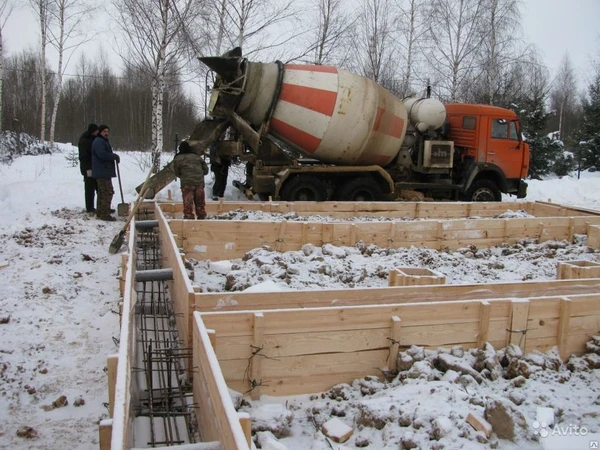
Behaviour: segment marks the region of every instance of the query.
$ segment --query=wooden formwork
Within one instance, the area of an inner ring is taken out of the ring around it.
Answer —
[[[236,220],[227,221],[221,220],[194,221],[175,219],[169,221],[169,225],[178,245],[189,258],[216,260],[238,258],[250,250],[265,245],[282,252],[300,249],[306,242],[319,246],[330,243],[339,246],[354,246],[360,241],[378,246],[399,248],[413,246],[437,249],[455,249],[472,245],[480,248],[513,243],[526,238],[536,239],[540,242],[550,240],[567,240],[572,243],[575,234],[586,234],[589,228],[600,225],[600,215],[596,212],[542,203],[516,203],[536,218],[492,218],[508,209],[507,204],[497,203],[484,204],[452,203],[423,203],[420,208],[416,206],[421,203],[408,203],[367,203],[370,216],[376,207],[380,207],[376,215],[384,217],[420,217],[418,221],[351,222],[270,221]],[[316,214],[325,206],[309,202],[305,208],[306,213]],[[285,212],[289,204],[276,204],[262,203],[262,207],[267,210],[280,209]],[[161,203],[161,207],[172,213],[177,205]],[[352,203],[332,203],[330,207],[349,208]],[[459,218],[451,219],[439,219],[449,215],[448,210],[457,213]],[[330,215],[345,217],[347,213],[336,211]],[[235,208],[239,204],[223,205]],[[484,217],[478,221],[474,217]],[[252,208],[259,207],[253,203]]]
[[[488,341],[497,349],[515,343],[525,352],[536,350],[546,351],[556,345],[563,357],[584,351],[586,342],[600,329],[600,293],[557,297],[478,300],[342,307],[200,313],[206,327],[216,331],[215,349],[223,375],[229,386],[241,392],[281,396],[321,392],[338,383],[348,382],[366,375],[380,375],[386,371],[395,372],[398,349],[415,345],[433,348],[459,345],[465,348],[480,347]]]
[[[132,427],[133,422],[132,401],[135,397],[136,387],[136,378],[131,373],[136,360],[136,335],[137,331],[134,325],[136,297],[134,278],[137,256],[135,249],[136,233],[131,232],[128,239],[128,247],[131,251],[127,258],[122,258],[122,265],[121,269],[124,273],[124,283],[119,282],[122,288],[121,325],[119,340],[120,344],[118,353],[107,357],[108,379],[109,407],[110,419],[100,422],[100,434],[99,445],[101,450],[113,450],[128,449],[132,447],[134,438]],[[131,230],[135,230],[135,219],[131,225]]]
[[[491,218],[504,213],[508,210],[522,210],[536,217],[556,217],[598,215],[597,211],[581,208],[576,208],[544,202],[516,202],[512,203],[494,202],[343,202],[220,202],[207,202],[206,209],[209,215],[219,214],[237,210],[252,211],[261,211],[267,213],[294,213],[300,216],[310,216],[323,215],[342,219],[353,218],[359,216],[380,216],[390,218],[423,219]],[[166,202],[160,204],[161,209],[168,215],[184,214],[182,203],[170,203]]]
[[[393,217],[408,217],[409,209],[416,218],[431,218],[414,222],[348,223],[226,221],[185,221],[166,217],[177,213],[179,204],[154,204],[155,216],[158,220],[163,268],[173,268],[173,279],[169,287],[175,310],[178,329],[185,346],[193,347],[193,358],[187,365],[193,380],[199,426],[204,440],[219,439],[223,449],[248,448],[249,419],[235,413],[223,385],[252,394],[288,395],[321,391],[341,382],[349,382],[358,377],[395,369],[398,350],[411,345],[481,347],[486,341],[499,348],[513,342],[525,351],[546,350],[557,345],[563,358],[584,351],[586,341],[600,329],[600,278],[463,285],[398,286],[363,290],[358,289],[264,293],[225,292],[221,293],[196,293],[184,265],[184,257],[219,260],[239,257],[249,250],[267,244],[280,251],[300,249],[304,243],[352,245],[361,240],[368,244],[399,247],[414,245],[438,248],[474,245],[484,247],[525,238],[546,239],[569,239],[600,226],[600,216],[594,211],[573,209],[545,203],[517,204],[535,217],[531,219],[496,219],[490,218],[516,206],[504,204],[386,204],[364,203],[367,213]],[[245,208],[310,215],[325,214],[322,204],[244,203]],[[332,209],[341,217],[357,216],[364,212],[358,205],[338,203]],[[208,204],[208,214],[227,210],[227,202]],[[123,408],[116,408],[115,417]]]

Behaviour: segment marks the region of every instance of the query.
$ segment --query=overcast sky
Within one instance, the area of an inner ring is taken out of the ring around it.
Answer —
[[[589,81],[590,60],[594,58],[600,60],[600,0],[522,0],[523,26],[526,38],[537,46],[545,62],[554,74],[564,55],[568,53],[577,72],[579,85],[582,89]],[[7,55],[25,48],[37,48],[39,36],[35,19],[28,6],[24,6],[12,13],[3,33]],[[86,52],[94,51],[102,45],[107,53],[113,52],[105,36],[86,45]],[[66,73],[74,73],[75,58]],[[17,0],[17,4],[28,5],[27,0]]]

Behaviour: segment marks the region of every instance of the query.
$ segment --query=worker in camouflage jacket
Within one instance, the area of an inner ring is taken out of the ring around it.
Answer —
[[[184,219],[194,219],[194,211],[198,219],[205,219],[207,215],[205,208],[206,203],[205,198],[204,181],[204,177],[208,172],[207,164],[201,156],[193,152],[188,142],[184,141],[180,144],[178,153],[175,157],[173,163],[173,169],[175,176],[179,178],[182,192]]]

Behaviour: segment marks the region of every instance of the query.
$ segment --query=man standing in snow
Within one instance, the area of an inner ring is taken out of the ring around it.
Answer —
[[[116,221],[115,217],[110,215],[111,211],[111,204],[114,191],[111,178],[116,177],[115,160],[117,164],[120,162],[120,156],[113,152],[108,139],[110,128],[106,125],[100,125],[98,136],[94,140],[92,146],[92,176],[97,180],[98,188],[97,215],[98,219],[106,221]]]
[[[194,209],[198,219],[205,219],[207,215],[205,208],[204,176],[207,174],[208,170],[206,163],[202,157],[192,151],[188,141],[184,141],[180,144],[178,153],[175,157],[173,163],[173,170],[176,177],[180,178],[180,184],[182,192],[184,219],[194,219]]]
[[[218,143],[211,145],[210,154],[211,170],[214,174],[214,182],[212,190],[212,200],[217,200],[220,198],[224,197],[224,193],[227,185],[227,181],[230,164],[229,158],[218,155]]]
[[[92,157],[91,150],[93,141],[98,134],[99,127],[92,122],[88,127],[87,131],[82,134],[78,142],[78,146],[80,166],[80,170],[84,180],[85,204],[87,212],[92,213],[96,211],[94,206],[95,194],[98,189],[96,180],[92,176]]]

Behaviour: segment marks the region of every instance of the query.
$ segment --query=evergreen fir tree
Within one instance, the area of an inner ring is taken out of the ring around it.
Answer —
[[[578,135],[581,169],[586,169],[593,167],[600,169],[600,68],[596,73],[593,81],[588,88],[588,97],[583,99],[582,103],[583,109],[583,115]]]
[[[550,139],[545,132],[547,121],[551,114],[546,111],[545,102],[546,98],[544,93],[534,91],[525,96],[520,103],[520,118],[522,125],[525,138],[530,147],[530,161],[529,178],[539,179],[553,171],[554,166],[556,162],[563,158],[563,146],[561,142]]]

